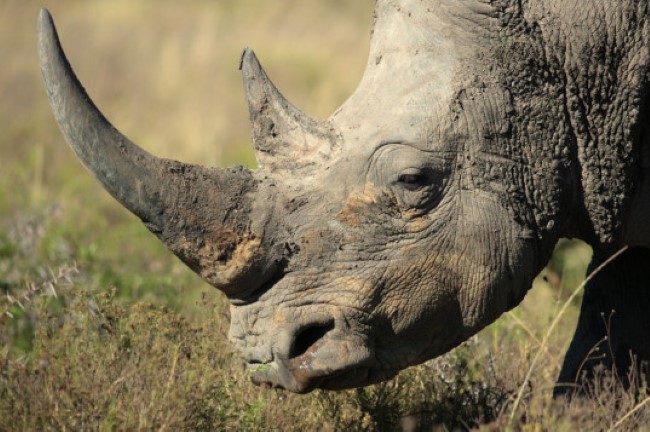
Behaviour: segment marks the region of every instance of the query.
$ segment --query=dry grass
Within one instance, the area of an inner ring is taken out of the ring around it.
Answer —
[[[0,312],[9,312],[0,319],[0,430],[61,430],[65,429],[254,430],[446,430],[475,428],[485,430],[636,430],[650,423],[645,382],[625,391],[616,376],[602,370],[584,392],[588,396],[570,401],[551,399],[552,389],[575,324],[579,301],[568,298],[583,278],[590,250],[574,242],[561,242],[550,265],[538,279],[524,303],[452,353],[406,371],[390,382],[359,390],[298,396],[258,389],[249,384],[238,359],[232,356],[226,338],[228,319],[223,299],[166,252],[138,221],[119,207],[93,182],[67,148],[50,115],[37,68],[33,27],[39,4],[31,1],[7,0],[0,3],[0,93]],[[88,90],[111,120],[144,147],[162,156],[215,165],[252,162],[246,113],[238,69],[239,52],[245,45],[254,47],[274,80],[296,105],[324,118],[350,94],[359,79],[366,59],[373,0],[334,0],[140,1],[117,0],[109,2],[72,0],[50,4],[70,59]],[[75,262],[78,273],[56,276]],[[557,324],[553,322],[566,304]]]

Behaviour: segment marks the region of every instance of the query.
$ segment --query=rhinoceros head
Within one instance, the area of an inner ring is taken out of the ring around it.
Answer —
[[[475,1],[378,0],[369,63],[359,88],[333,116],[323,121],[309,117],[287,102],[273,85],[250,49],[244,52],[241,63],[259,168],[206,168],[156,158],[134,145],[104,119],[80,86],[63,55],[49,14],[42,12],[39,21],[39,45],[44,78],[55,116],[78,157],[116,199],[141,219],[186,264],[230,298],[232,320],[229,338],[248,362],[253,381],[303,393],[315,388],[339,389],[360,386],[390,378],[400,370],[447,352],[519,302],[549,255],[563,221],[560,210],[565,201],[562,183],[569,164],[550,142],[561,142],[565,135],[562,109],[548,108],[559,94],[541,50],[527,31],[509,22],[516,14]],[[546,74],[543,85],[537,79],[543,70]]]

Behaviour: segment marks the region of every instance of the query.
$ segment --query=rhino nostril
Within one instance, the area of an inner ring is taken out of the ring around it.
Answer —
[[[302,329],[298,332],[291,349],[289,358],[295,358],[305,354],[306,351],[321,339],[330,331],[334,329],[334,321],[330,321],[323,324],[312,324]]]

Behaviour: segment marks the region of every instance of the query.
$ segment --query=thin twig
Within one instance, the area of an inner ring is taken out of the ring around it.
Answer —
[[[507,315],[518,325],[523,329],[536,344],[541,347],[543,343],[539,339],[529,327],[518,317],[511,311]],[[544,351],[551,360],[555,365],[557,367],[559,367],[559,363],[557,358],[551,354],[546,346],[543,346]]]
[[[567,299],[551,324],[546,333],[543,339],[540,347],[537,351],[532,361],[528,371],[519,389],[517,396],[513,405],[509,419],[507,428],[510,429],[516,412],[524,392],[526,386],[531,378],[532,372],[537,363],[541,353],[544,349],[549,339],[551,334],[570,304],[583,288],[603,269],[628,249],[629,247],[625,246],[611,256],[601,264],[592,272],[587,277],[573,292]]]
[[[587,353],[583,359],[577,370],[577,373],[572,387],[578,388],[578,382],[579,378],[582,373],[582,370],[589,360],[599,360],[605,358],[605,354],[600,354],[599,356],[591,357],[591,355],[599,350],[602,343],[608,340],[607,336],[602,337]]]

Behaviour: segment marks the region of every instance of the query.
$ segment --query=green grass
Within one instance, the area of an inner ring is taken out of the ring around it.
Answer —
[[[33,29],[39,3],[9,0],[0,3],[0,94],[0,315],[0,430],[132,429],[187,430],[368,430],[476,428],[501,431],[509,425],[515,397],[523,384],[524,392],[510,426],[513,430],[592,430],[612,427],[648,395],[643,387],[625,392],[605,370],[586,398],[567,403],[550,399],[551,391],[577,318],[580,298],[570,304],[532,371],[530,381],[524,379],[554,317],[582,279],[590,256],[589,248],[579,242],[563,241],[523,304],[448,355],[405,371],[389,383],[343,392],[315,392],[304,397],[257,388],[249,383],[242,364],[227,342],[228,312],[224,299],[166,251],[138,220],[115,203],[79,164],[64,142],[50,114],[37,67]],[[77,0],[51,4],[65,48],[88,91],[111,120],[145,148],[161,156],[221,166],[236,163],[255,165],[249,142],[250,130],[237,66],[241,48],[252,45],[278,85],[297,106],[325,118],[351,93],[360,77],[367,57],[372,1],[314,0],[240,0],[228,2],[158,0],[95,2]],[[647,409],[640,408],[622,422],[622,428],[633,429],[649,422]]]

